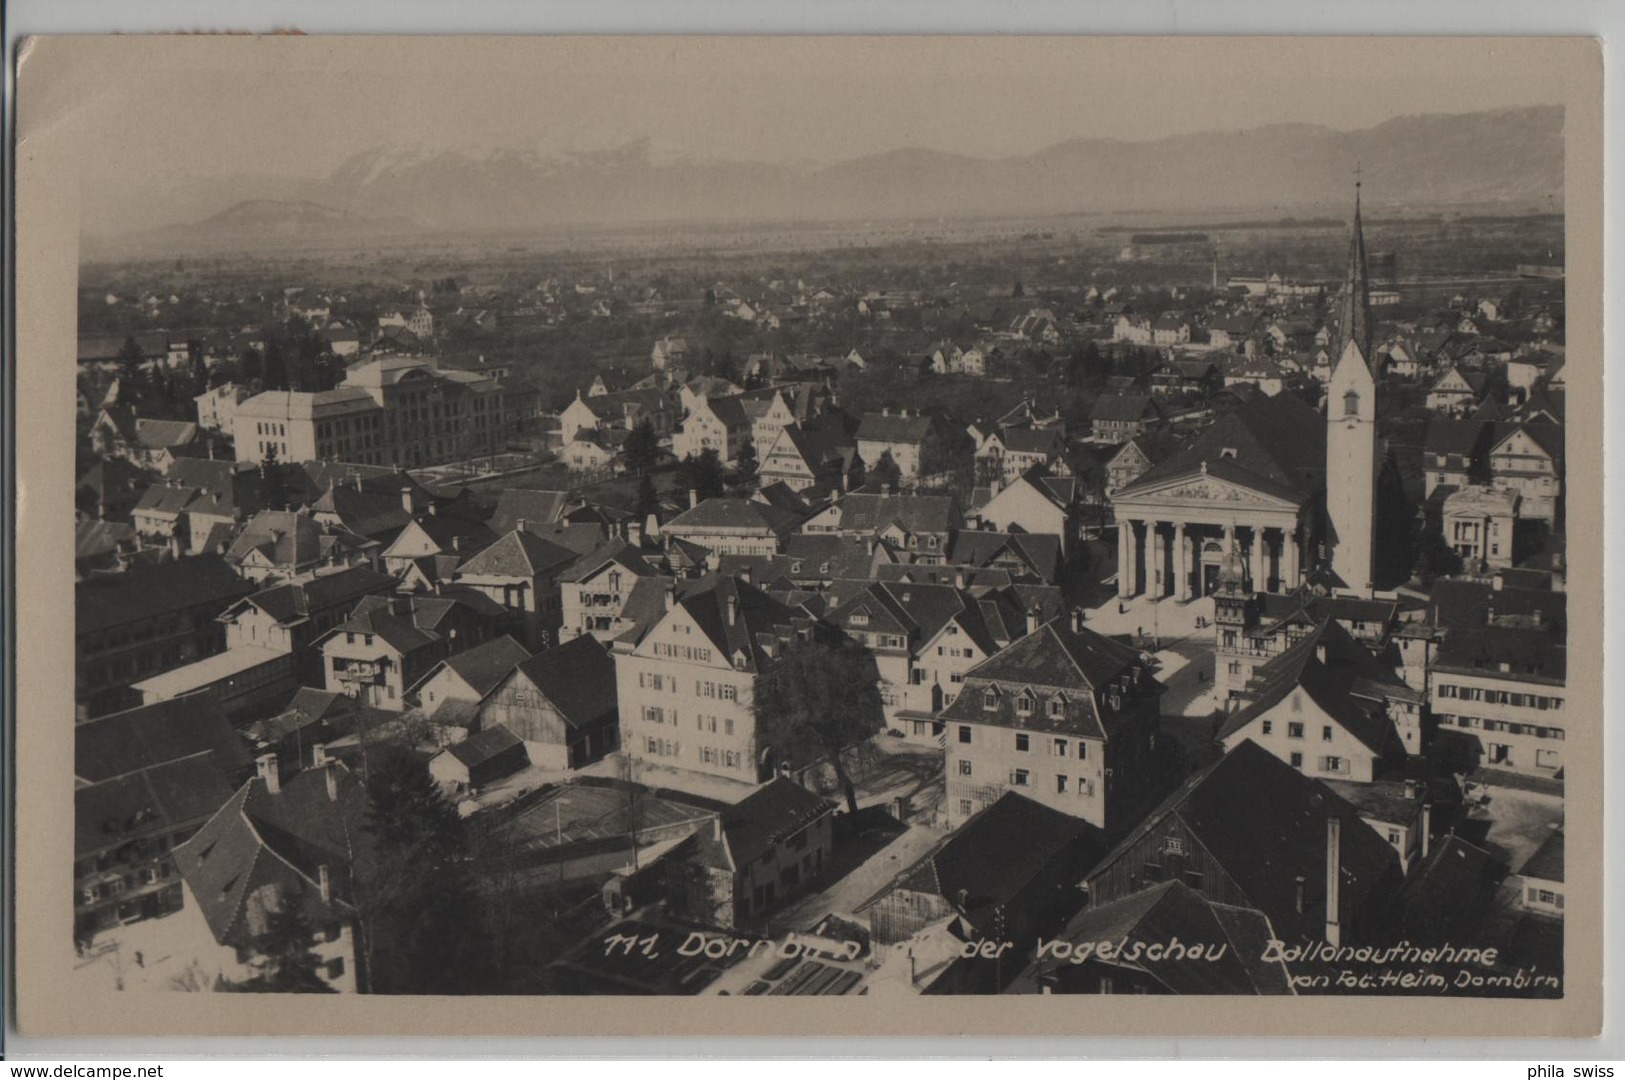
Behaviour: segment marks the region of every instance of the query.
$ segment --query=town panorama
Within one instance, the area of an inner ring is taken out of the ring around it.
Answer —
[[[79,293],[73,939],[60,947],[77,985],[138,991],[714,995],[1125,994],[1562,996],[1565,753],[1564,322],[1561,212],[1482,213],[1394,204],[1352,159],[1340,203],[1324,216],[1087,214],[980,220],[581,230],[563,236],[364,234],[314,204],[244,202],[222,220],[264,243],[86,255]]]

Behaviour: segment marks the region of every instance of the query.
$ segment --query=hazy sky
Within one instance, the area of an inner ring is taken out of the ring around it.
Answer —
[[[1491,42],[1460,64],[1413,63],[1377,80],[1365,74],[1357,50],[1391,48],[1378,42],[1301,46],[1285,38],[1253,44],[1219,63],[1209,42],[1175,39],[1157,44],[1153,55],[1132,42],[1057,38],[865,39],[395,39],[386,50],[364,39],[252,39],[190,38],[200,46],[190,64],[154,59],[126,39],[83,55],[85,77],[33,88],[44,115],[66,120],[94,153],[83,162],[87,203],[152,182],[164,185],[240,173],[324,175],[352,153],[381,144],[426,149],[525,147],[551,152],[597,149],[649,136],[656,155],[822,163],[907,146],[987,156],[1019,155],[1073,137],[1152,138],[1186,132],[1304,121],[1352,130],[1410,113],[1468,111],[1543,102],[1542,92],[1496,62]],[[25,62],[20,94],[30,92]]]

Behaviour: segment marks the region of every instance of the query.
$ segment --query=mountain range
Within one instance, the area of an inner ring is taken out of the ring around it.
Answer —
[[[599,224],[673,222],[849,221],[1086,212],[1288,210],[1346,205],[1357,165],[1373,206],[1410,207],[1463,205],[1561,209],[1563,187],[1563,115],[1560,106],[1541,106],[1466,114],[1407,116],[1354,132],[1301,123],[1148,140],[1076,139],[1056,143],[1033,154],[993,159],[921,149],[902,149],[817,167],[725,161],[657,161],[647,140],[596,153],[554,157],[511,148],[479,153],[372,148],[356,154],[319,179],[218,178],[193,196],[214,203],[194,208],[189,225],[166,230],[206,237],[395,232],[407,227],[433,231],[543,229]]]

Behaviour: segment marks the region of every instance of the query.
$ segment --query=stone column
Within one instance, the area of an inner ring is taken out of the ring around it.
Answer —
[[[1289,531],[1283,530],[1283,559],[1284,563],[1282,588],[1287,591],[1296,588],[1299,583],[1300,542],[1297,527]]]
[[[1182,602],[1191,599],[1190,570],[1190,543],[1185,533],[1185,522],[1178,522],[1175,526],[1174,541],[1176,545],[1175,569],[1176,577],[1176,598]]]
[[[1265,591],[1267,586],[1264,529],[1256,526],[1251,529],[1250,553],[1251,591]]]
[[[1118,523],[1118,572],[1119,582],[1118,595],[1121,600],[1128,600],[1132,595],[1133,564],[1132,556],[1134,537],[1133,523],[1130,519],[1119,518]]]

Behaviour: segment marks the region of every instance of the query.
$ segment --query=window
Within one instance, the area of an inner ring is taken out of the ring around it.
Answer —
[[[958,742],[962,744],[970,744],[972,741],[972,728],[967,725],[960,725],[958,728]]]
[[[1015,747],[1018,752],[1028,752],[1030,749],[1030,736],[1024,733],[1015,735]]]
[[[973,813],[971,800],[967,799],[961,799],[958,804],[960,816],[969,816]]]
[[[1069,756],[1069,743],[1067,739],[1061,738],[1054,738],[1052,745],[1052,755],[1058,757],[1064,758]]]
[[[1290,763],[1293,768],[1301,768],[1303,764],[1303,755],[1297,751],[1290,754]]]
[[[1329,772],[1343,772],[1343,761],[1340,757],[1334,756],[1328,756],[1324,758],[1323,766],[1323,770]]]
[[[999,706],[999,692],[994,688],[991,687],[984,691],[983,706],[985,710],[997,710]]]
[[[1262,723],[1261,730],[1263,735],[1268,735],[1272,734],[1273,726],[1273,722],[1269,720],[1264,720]]]
[[[972,776],[972,765],[970,761],[966,759],[960,759],[958,763],[958,770],[960,776]]]
[[[1018,715],[1029,715],[1032,713],[1035,701],[1034,697],[1030,691],[1024,690],[1018,695],[1016,709]]]
[[[1078,744],[1078,760],[1088,760],[1088,744],[1085,742],[1080,740]]]
[[[1064,775],[1056,775],[1056,792],[1059,794],[1065,794],[1068,790],[1068,778]]]
[[[1389,844],[1398,847],[1401,842],[1401,831],[1392,827],[1387,830],[1387,839]]]
[[[1013,774],[1012,780],[1015,786],[1020,787],[1025,787],[1029,786],[1030,776],[1029,771],[1024,769],[1016,769]]]
[[[1288,737],[1301,740],[1304,736],[1304,724],[1297,722],[1292,722],[1288,724]]]
[[[1182,837],[1168,836],[1165,840],[1164,847],[1165,854],[1176,855],[1183,855],[1185,851]]]
[[[1322,728],[1322,738],[1324,742],[1329,742],[1333,741],[1333,727],[1330,725],[1324,725]]]
[[[1049,702],[1048,710],[1049,714],[1052,718],[1064,718],[1066,711],[1066,702],[1064,697],[1058,695]]]
[[[1356,391],[1351,390],[1344,394],[1344,413],[1345,417],[1357,417],[1359,413],[1360,400],[1359,395]]]

